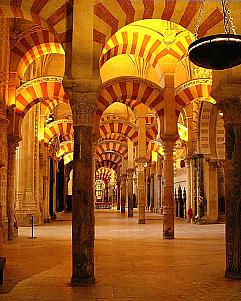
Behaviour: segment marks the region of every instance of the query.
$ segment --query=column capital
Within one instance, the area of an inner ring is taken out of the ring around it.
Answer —
[[[241,99],[237,97],[233,98],[227,98],[221,102],[218,106],[221,111],[223,112],[224,124],[230,124],[237,123],[241,123]]]
[[[136,164],[145,164],[147,160],[146,157],[140,157],[135,159]]]
[[[129,174],[133,174],[135,172],[135,168],[128,168],[127,171],[128,176]]]
[[[65,78],[63,82],[65,90],[66,90],[69,96],[69,101],[71,106],[73,117],[73,126],[77,126],[81,125],[94,127],[94,117],[97,110],[98,86],[95,81],[85,81],[81,80],[81,81],[67,79]]]
[[[178,135],[165,135],[161,137],[161,141],[163,146],[164,152],[164,153],[168,152],[173,151],[173,149],[178,138]]]
[[[8,136],[7,140],[8,142],[8,147],[9,153],[15,154],[17,147],[18,149],[19,144],[22,139],[20,137],[16,136]]]

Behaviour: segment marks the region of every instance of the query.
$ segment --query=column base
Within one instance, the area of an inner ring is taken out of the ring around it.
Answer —
[[[34,225],[40,225],[42,224],[41,220],[41,216],[39,212],[33,211],[34,212],[29,211],[25,212],[24,211],[20,212],[17,212],[16,215],[18,223],[18,226],[23,227],[30,226],[32,225],[32,221],[31,219],[33,215],[34,217]]]
[[[236,280],[234,279],[238,280],[241,279],[241,272],[238,273],[226,271],[225,273],[225,277],[229,279],[233,279]]]
[[[95,278],[84,279],[77,277],[73,277],[72,275],[71,282],[71,286],[76,287],[87,286],[94,285],[95,283]]]
[[[128,214],[128,217],[133,218],[133,214]]]
[[[174,239],[175,237],[174,238],[174,233],[163,233],[163,239]]]
[[[14,234],[13,232],[11,236],[8,236],[8,240],[13,240],[18,237],[18,228],[14,228]]]
[[[49,218],[44,218],[44,223],[50,223],[51,221],[51,219]]]
[[[145,219],[139,219],[138,222],[138,224],[145,224]]]

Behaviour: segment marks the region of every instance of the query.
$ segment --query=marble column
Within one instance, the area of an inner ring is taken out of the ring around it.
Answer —
[[[95,282],[94,269],[94,239],[95,233],[94,228],[95,224],[94,215],[94,205],[93,156],[92,133],[94,116],[96,111],[96,105],[97,93],[93,91],[83,92],[79,90],[82,86],[74,83],[67,83],[67,88],[70,95],[70,101],[73,115],[74,137],[73,179],[73,186],[72,197],[73,201],[72,214],[72,275],[71,282],[73,286],[77,286],[88,285]]]
[[[220,107],[224,114],[225,138],[226,161],[225,172],[225,188],[226,234],[226,269],[225,276],[228,278],[241,279],[241,184],[241,140],[241,99],[237,98],[224,100],[220,106]]]
[[[191,202],[192,200],[192,189],[191,191],[192,184],[191,167],[191,160],[192,159],[188,158],[184,161],[186,162],[187,178],[187,201],[186,206],[187,220],[190,224],[192,218],[191,211],[191,209],[193,213],[192,206]]]
[[[9,84],[9,57],[10,59],[9,31],[10,19],[6,18],[0,18],[0,28],[1,32],[0,37],[0,179],[1,177],[0,186],[0,214],[1,218],[0,223],[0,252],[2,256],[2,248],[3,238],[6,239],[8,238],[8,229],[7,206],[7,184],[8,162],[8,146],[7,137],[9,130],[9,126],[13,129],[13,123],[10,124],[6,116],[6,104],[10,103],[8,92]],[[11,100],[11,104],[13,104],[15,99],[13,97]]]
[[[64,170],[64,212],[68,211],[67,210],[67,202],[68,188],[69,174],[67,170],[67,168],[65,165]]]
[[[121,178],[121,213],[125,213],[126,199],[126,178],[127,178],[126,174],[123,174]]]
[[[121,183],[120,179],[117,178],[117,190],[116,194],[117,198],[117,210],[120,210],[120,206],[121,192]]]
[[[128,217],[133,217],[133,179],[134,169],[129,169],[127,170],[128,184]]]
[[[53,160],[53,214],[52,219],[56,219],[57,205],[57,179],[58,165],[58,161],[55,157]]]
[[[37,175],[36,174],[37,164],[37,160],[36,149],[37,139],[35,135],[35,111],[32,107],[26,114],[23,120],[22,125],[22,140],[18,149],[18,153],[19,159],[18,168],[17,195],[17,200],[16,213],[19,226],[31,226],[31,217],[34,216],[34,224],[41,224],[41,217],[39,197],[36,192]]]
[[[145,176],[144,167],[145,163],[141,162],[139,162],[137,163],[138,185],[138,200],[139,218],[138,223],[141,224],[145,224],[145,209],[146,205],[145,186]]]
[[[163,188],[163,238],[166,239],[173,239],[174,237],[174,207],[175,209],[174,202],[174,173],[173,162],[174,164],[173,157],[173,149],[176,141],[176,137],[170,137],[169,139],[163,140],[164,155],[163,168],[164,187]]]
[[[8,228],[8,240],[11,240],[15,238],[18,234],[18,229],[16,215],[15,211],[16,207],[15,191],[15,182],[16,166],[15,161],[16,163],[16,150],[19,144],[20,139],[19,137],[15,137],[9,136],[8,139],[8,164],[7,185],[7,206]]]
[[[147,108],[145,105],[141,104],[135,109],[135,113],[137,121],[138,129],[138,140],[136,162],[138,170],[138,200],[139,218],[138,223],[141,224],[145,224],[145,209],[146,205],[145,184],[145,171],[144,166],[146,162],[146,120]]]

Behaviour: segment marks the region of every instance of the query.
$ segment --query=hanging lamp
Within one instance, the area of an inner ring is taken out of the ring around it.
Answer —
[[[237,35],[235,31],[235,27],[233,23],[233,19],[231,16],[231,12],[228,6],[228,1],[222,1],[222,6],[224,21],[224,29],[225,33],[221,34],[212,35],[200,38],[198,38],[198,31],[200,24],[201,20],[201,16],[204,10],[205,0],[204,0],[201,7],[194,36],[195,36],[195,41],[190,44],[188,50],[189,58],[191,62],[198,66],[208,69],[218,70],[222,70],[234,67],[241,64],[241,35]]]

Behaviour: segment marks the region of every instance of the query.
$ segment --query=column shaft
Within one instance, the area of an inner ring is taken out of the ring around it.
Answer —
[[[163,238],[166,239],[173,239],[174,237],[174,181],[173,158],[173,147],[175,143],[175,141],[165,141],[164,143],[163,141],[164,151],[163,171],[164,173],[164,183],[163,192],[164,196],[163,201]]]
[[[16,158],[15,159],[16,154],[16,149],[18,145],[18,140],[15,141],[14,139],[8,139],[8,164],[7,185],[7,195],[8,197],[7,202],[7,206],[8,228],[8,239],[11,240],[15,238],[16,237],[18,233],[17,226],[16,222],[17,222],[16,218],[15,209],[16,200],[15,199],[15,180],[16,166],[15,164]]]
[[[93,184],[93,174],[92,170],[93,166],[92,161],[92,143],[91,139],[92,127],[79,125],[80,126],[74,126],[74,152],[73,175],[73,206],[72,213],[73,217],[72,230],[72,238],[73,236],[72,244],[73,266],[72,283],[73,285],[82,284],[89,284],[94,282],[94,207]]]
[[[144,167],[144,163],[138,163],[138,202],[139,214],[139,218],[138,223],[141,224],[145,224],[145,209],[146,205],[145,190],[145,180]]]
[[[133,217],[133,176],[134,170],[128,170],[128,217]]]
[[[126,175],[122,175],[121,191],[121,213],[125,213],[126,197]]]

